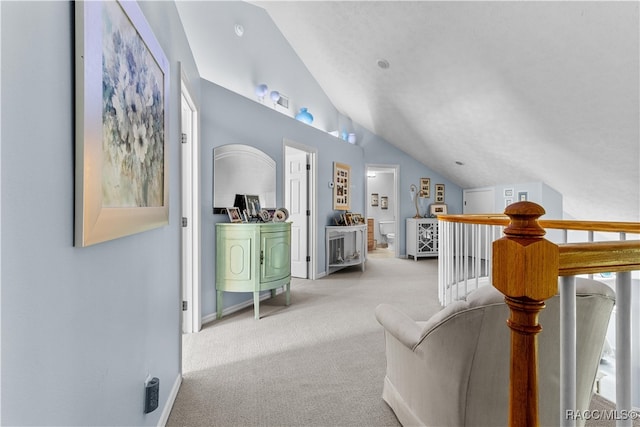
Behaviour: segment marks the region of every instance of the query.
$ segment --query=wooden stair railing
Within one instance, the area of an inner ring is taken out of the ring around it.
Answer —
[[[557,294],[558,270],[558,247],[544,238],[545,231],[536,220],[546,212],[541,206],[528,202],[518,202],[507,207],[505,213],[512,220],[504,232],[505,236],[493,243],[493,285],[505,295],[505,300],[510,309],[510,317],[507,322],[511,332],[511,359],[508,426],[538,426],[538,391],[537,382],[538,350],[537,335],[541,330],[538,320],[539,313],[545,306],[544,301]]]
[[[510,316],[507,323],[511,331],[511,357],[508,426],[531,427],[538,426],[537,335],[542,329],[538,322],[538,314],[545,306],[544,301],[558,293],[558,277],[599,272],[627,272],[640,269],[640,241],[603,242],[557,245],[544,239],[545,231],[538,220],[545,212],[541,206],[531,202],[519,202],[506,207],[505,214],[511,219],[502,238],[493,242],[493,285],[505,295],[505,300],[510,309]],[[490,218],[494,221],[499,218]]]

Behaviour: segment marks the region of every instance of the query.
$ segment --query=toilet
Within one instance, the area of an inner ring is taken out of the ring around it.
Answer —
[[[395,221],[379,221],[379,227],[380,233],[385,239],[388,245],[388,249],[394,251],[395,249],[394,245],[395,241]]]

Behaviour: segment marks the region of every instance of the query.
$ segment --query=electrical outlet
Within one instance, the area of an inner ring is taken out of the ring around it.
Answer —
[[[145,398],[144,413],[149,413],[157,409],[159,402],[159,378],[155,377],[145,383]]]

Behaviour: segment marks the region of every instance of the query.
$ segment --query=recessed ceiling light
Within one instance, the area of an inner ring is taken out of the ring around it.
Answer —
[[[461,166],[465,164],[464,163],[460,161],[455,161],[455,165],[456,164]]]
[[[388,69],[390,66],[389,62],[385,59],[379,59],[377,62],[378,67],[382,69]]]
[[[235,24],[234,29],[235,32],[238,37],[242,37],[244,33],[244,29],[242,25],[240,24]]]

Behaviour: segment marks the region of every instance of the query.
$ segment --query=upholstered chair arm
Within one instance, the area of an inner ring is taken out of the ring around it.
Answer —
[[[420,325],[404,313],[393,306],[386,304],[381,304],[376,307],[375,313],[377,320],[385,329],[388,332],[404,345],[413,350],[417,344],[421,341],[423,329]]]
[[[376,316],[379,323],[392,335],[407,347],[413,350],[423,341],[426,336],[448,318],[469,307],[465,301],[456,301],[434,315],[427,321],[416,322],[401,311],[393,306],[386,304],[380,304],[376,309]]]

